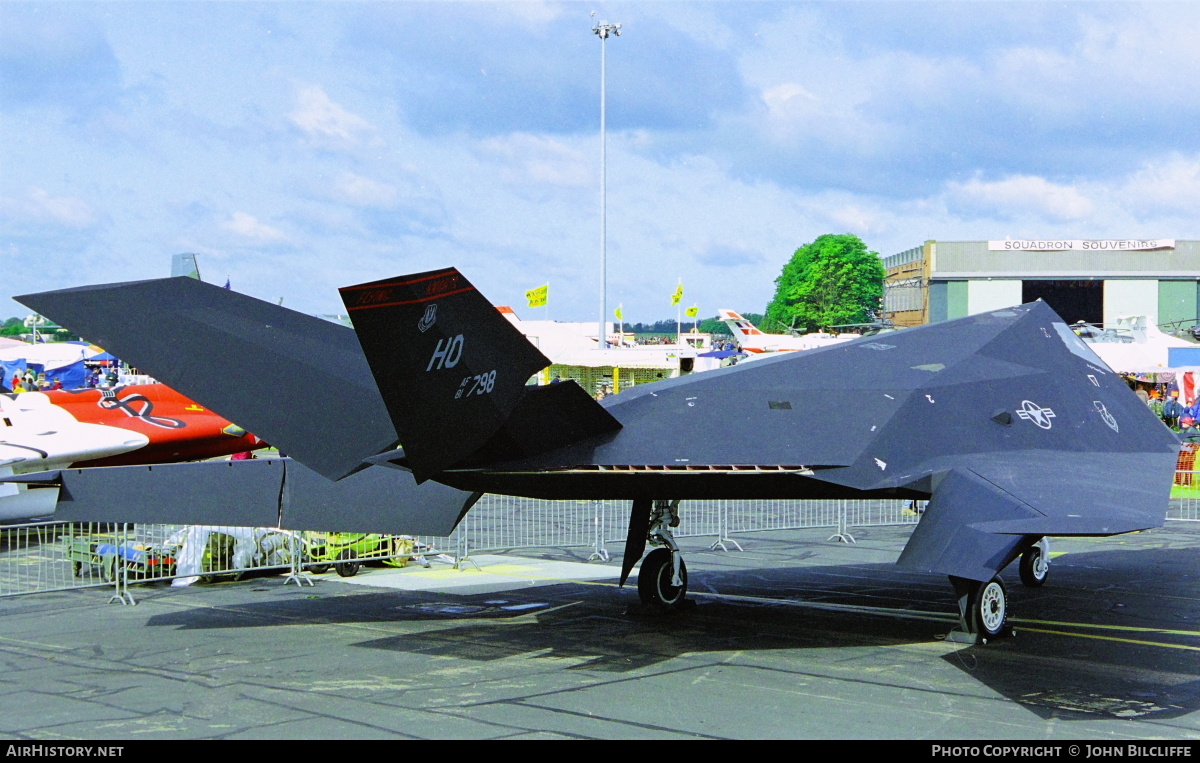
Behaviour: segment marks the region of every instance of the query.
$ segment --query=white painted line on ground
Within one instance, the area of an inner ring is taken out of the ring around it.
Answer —
[[[365,568],[355,577],[342,578],[330,573],[315,579],[336,581],[350,584],[415,591],[454,593],[464,589],[473,589],[472,594],[482,586],[495,591],[516,589],[581,581],[616,580],[620,573],[619,566],[555,561],[496,555],[480,555],[471,557],[479,569],[467,562],[459,569],[435,562],[433,567],[427,569],[413,563],[403,568]]]

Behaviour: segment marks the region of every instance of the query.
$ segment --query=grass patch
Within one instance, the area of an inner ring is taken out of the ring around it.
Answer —
[[[1193,473],[1192,485],[1186,485],[1172,484],[1171,499],[1200,499],[1200,472]]]

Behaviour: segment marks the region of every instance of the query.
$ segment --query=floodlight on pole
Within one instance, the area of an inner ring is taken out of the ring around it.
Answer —
[[[605,329],[607,312],[606,305],[606,41],[609,36],[619,36],[621,25],[602,21],[594,26],[592,30],[601,40],[601,96],[600,100],[601,186],[600,287],[600,302],[598,332],[598,348],[603,349],[608,346],[607,333]]]

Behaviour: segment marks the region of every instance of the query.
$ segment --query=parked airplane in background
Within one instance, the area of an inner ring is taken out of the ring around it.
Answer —
[[[1126,374],[1176,372],[1184,370],[1170,366],[1170,354],[1173,348],[1196,348],[1196,343],[1164,333],[1146,316],[1126,316],[1117,319],[1116,325],[1103,329],[1093,325],[1080,322],[1072,325],[1072,330],[1083,339],[1094,352],[1115,372]]]
[[[930,501],[897,563],[916,571],[948,576],[957,595],[962,627],[974,639],[1005,632],[1009,603],[999,572],[1019,558],[1023,580],[1036,586],[1046,575],[1044,536],[1109,536],[1163,524],[1180,442],[1118,376],[1110,372],[1047,304],[1037,302],[644,385],[598,402],[573,382],[527,387],[526,380],[550,363],[459,271],[450,268],[342,288],[341,295],[356,328],[349,329],[187,278],[92,286],[17,297],[19,301],[84,335],[287,450],[296,459],[63,470],[19,479],[63,487],[59,516],[96,521],[147,521],[448,534],[483,492],[551,499],[622,499],[632,503],[621,582],[641,558],[638,592],[650,606],[674,607],[686,596],[687,570],[671,529],[678,526],[680,499],[865,499],[887,497]],[[338,383],[338,395],[311,395],[311,371]],[[238,368],[236,381],[196,372],[211,367]]]
[[[740,350],[755,353],[808,350],[832,345],[858,338],[861,334],[851,333],[842,334],[814,333],[800,335],[768,334],[763,332],[739,314],[731,310],[719,309],[719,317],[729,328]]]
[[[0,476],[36,472],[76,465],[111,466],[130,464],[158,464],[212,458],[265,447],[260,439],[164,385],[152,384],[103,389],[65,390],[0,394]],[[27,491],[25,485],[0,483],[0,521],[17,521],[52,515],[56,497],[51,490]]]

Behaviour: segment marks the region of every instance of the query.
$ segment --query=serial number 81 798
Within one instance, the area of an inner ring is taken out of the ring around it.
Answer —
[[[493,391],[495,383],[496,373],[496,369],[482,374],[466,377],[461,381],[460,388],[456,391],[455,400],[464,396],[468,397],[474,394],[479,395],[487,394]]]

